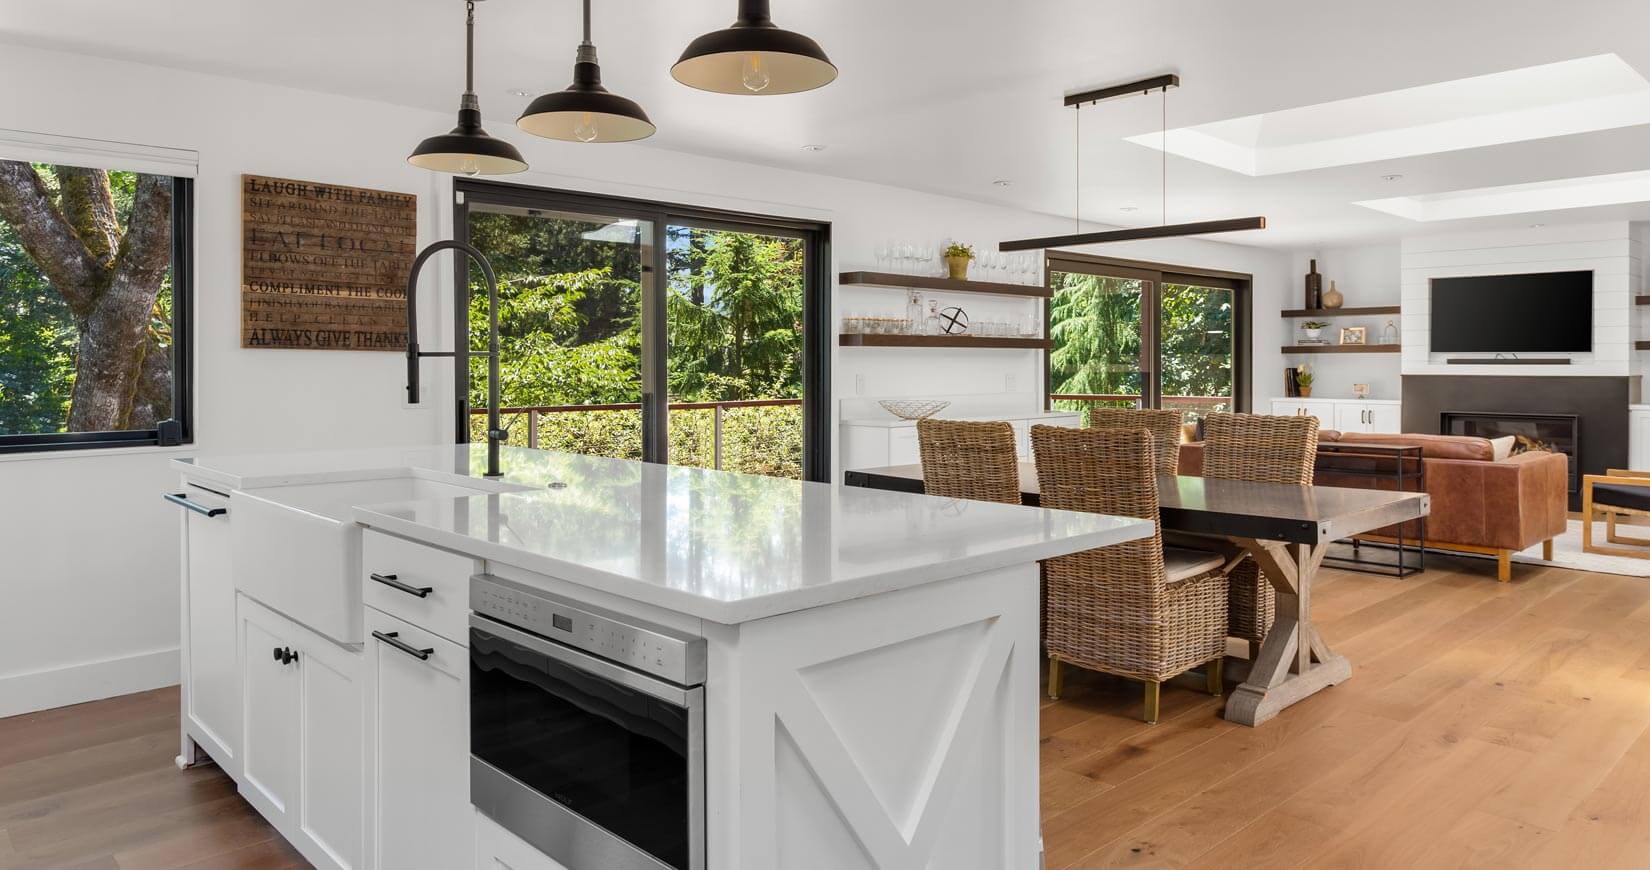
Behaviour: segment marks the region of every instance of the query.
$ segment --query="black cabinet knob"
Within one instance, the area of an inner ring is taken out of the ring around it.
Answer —
[[[283,650],[279,647],[275,647],[272,651],[274,660],[278,662],[282,661],[283,655]]]

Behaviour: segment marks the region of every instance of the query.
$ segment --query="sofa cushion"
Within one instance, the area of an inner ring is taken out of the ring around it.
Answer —
[[[1442,459],[1494,461],[1494,450],[1489,439],[1471,436],[1411,434],[1342,433],[1338,443],[1355,444],[1409,445],[1421,447],[1423,459]]]
[[[1596,505],[1625,508],[1635,510],[1650,511],[1650,486],[1639,486],[1619,484],[1607,484],[1599,483],[1593,485],[1593,500]]]
[[[1489,439],[1492,447],[1492,461],[1502,461],[1510,457],[1517,440],[1515,436],[1510,435]]]

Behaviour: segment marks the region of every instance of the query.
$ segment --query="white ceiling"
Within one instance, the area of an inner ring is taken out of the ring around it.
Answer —
[[[816,37],[843,72],[837,82],[817,92],[767,98],[736,98],[697,92],[674,83],[667,69],[691,37],[731,22],[735,0],[595,0],[595,36],[608,88],[642,102],[660,130],[647,144],[594,146],[662,148],[892,184],[1069,216],[1073,209],[1074,112],[1061,106],[1062,93],[1174,71],[1183,79],[1166,103],[1169,127],[1180,128],[1612,52],[1650,79],[1650,5],[1638,0],[1394,0],[1382,3],[1311,0],[995,0],[772,0],[777,23]],[[0,0],[0,40],[151,63],[448,111],[461,87],[463,9],[460,0]],[[1174,156],[1168,157],[1168,218],[1174,222],[1265,214],[1270,229],[1221,237],[1226,241],[1286,248],[1316,247],[1470,228],[1617,218],[1650,219],[1650,204],[1625,204],[1421,223],[1354,205],[1361,201],[1650,169],[1650,124],[1321,169],[1255,177]],[[490,130],[518,139],[512,120],[529,99],[509,93],[565,87],[578,37],[577,0],[491,0],[478,4],[478,89]],[[1127,225],[1159,222],[1161,152],[1124,139],[1161,129],[1163,104],[1156,96],[1114,101],[1082,110],[1083,216],[1089,221]]]

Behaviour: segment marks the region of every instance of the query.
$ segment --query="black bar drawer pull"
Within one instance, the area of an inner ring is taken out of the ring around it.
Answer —
[[[191,500],[185,493],[166,493],[162,495],[166,501],[171,502],[191,511],[210,518],[227,515],[228,511],[227,507],[210,507]]]
[[[398,590],[424,599],[432,593],[434,587],[416,587],[399,580],[397,574],[388,574],[370,573],[370,579]]]
[[[399,632],[382,632],[375,630],[371,633],[375,638],[403,652],[420,660],[427,660],[434,651],[434,648],[419,649],[399,639]]]

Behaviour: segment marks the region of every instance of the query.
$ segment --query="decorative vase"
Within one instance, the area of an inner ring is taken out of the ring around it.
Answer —
[[[1399,334],[1396,326],[1393,320],[1389,320],[1383,330],[1381,336],[1380,343],[1384,345],[1395,345],[1399,343]]]
[[[966,280],[971,258],[958,256],[947,256],[945,259],[949,278],[955,280]]]
[[[1310,264],[1310,269],[1304,280],[1304,309],[1317,309],[1321,307],[1322,285],[1322,276],[1317,272],[1315,259],[1311,259]]]
[[[1329,289],[1322,294],[1322,307],[1325,309],[1339,309],[1344,303],[1344,296],[1336,287],[1336,283],[1332,279]]]

